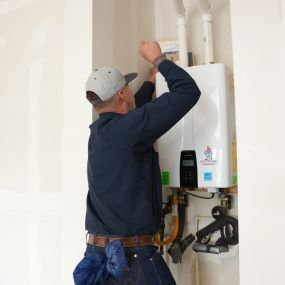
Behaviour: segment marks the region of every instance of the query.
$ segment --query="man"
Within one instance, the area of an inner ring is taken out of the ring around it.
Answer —
[[[135,97],[127,84],[134,78],[136,74],[129,74],[123,77],[118,70],[108,67],[95,70],[90,76],[86,84],[87,98],[93,105],[99,117],[90,127],[91,132],[88,149],[88,174],[89,190],[87,199],[86,228],[88,232],[87,247],[85,258],[77,267],[74,273],[75,284],[125,284],[172,285],[176,284],[163,258],[156,252],[156,248],[153,244],[153,237],[160,225],[162,214],[162,191],[160,171],[158,157],[153,148],[154,142],[174,125],[195,105],[199,98],[200,92],[196,84],[189,74],[172,62],[165,59],[157,42],[140,42],[140,55],[147,61],[157,67],[167,82],[170,91],[151,101],[151,96],[154,90],[154,84],[146,81]]]

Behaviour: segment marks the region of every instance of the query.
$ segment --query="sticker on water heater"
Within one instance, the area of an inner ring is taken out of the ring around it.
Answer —
[[[162,185],[169,185],[170,183],[170,173],[167,171],[163,171],[161,174]]]
[[[204,172],[204,181],[212,181],[212,172]]]
[[[215,165],[217,161],[213,159],[213,152],[211,147],[209,146],[207,146],[204,150],[203,152],[205,157],[205,159],[204,160],[200,160],[200,162],[204,165]]]

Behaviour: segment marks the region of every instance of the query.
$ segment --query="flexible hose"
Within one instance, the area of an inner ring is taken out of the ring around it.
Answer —
[[[180,242],[182,239],[184,231],[185,219],[185,211],[186,205],[184,204],[178,204],[178,213],[179,221],[178,232],[176,237],[174,241]]]
[[[175,193],[172,198],[172,206],[174,210],[172,211],[174,227],[171,235],[167,240],[163,241],[160,240],[160,233],[158,232],[156,233],[155,238],[155,243],[159,246],[164,246],[174,241],[177,235],[179,226],[179,220],[177,206],[177,196]]]

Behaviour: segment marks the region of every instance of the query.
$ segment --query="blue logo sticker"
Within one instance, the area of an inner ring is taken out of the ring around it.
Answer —
[[[212,172],[204,172],[204,181],[212,181]]]

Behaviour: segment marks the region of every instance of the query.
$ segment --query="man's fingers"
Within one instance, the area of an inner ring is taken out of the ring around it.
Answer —
[[[158,42],[154,41],[147,41],[141,40],[140,43],[139,49],[139,53],[144,59],[150,63],[152,63],[155,58],[161,54],[161,50],[159,45]]]
[[[139,49],[139,53],[142,57],[143,53],[142,51],[144,44],[145,46],[145,41],[141,40],[140,43]]]

